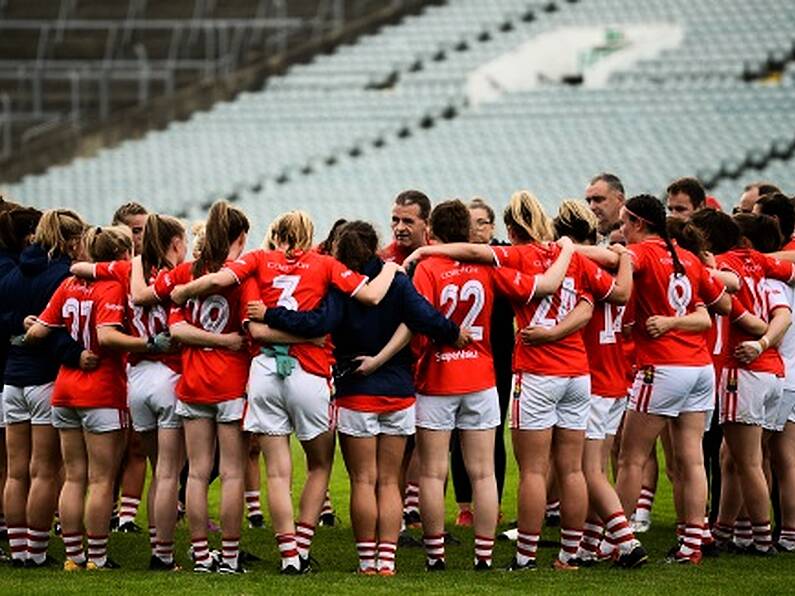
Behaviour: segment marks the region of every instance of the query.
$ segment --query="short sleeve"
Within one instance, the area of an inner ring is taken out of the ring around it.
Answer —
[[[771,312],[778,308],[785,308],[788,310],[792,310],[784,292],[776,285],[781,282],[777,281],[767,281],[765,284],[765,300],[767,301],[768,309]]]
[[[255,273],[259,267],[260,262],[265,252],[261,249],[252,251],[243,255],[235,261],[226,263],[222,269],[230,272],[235,278],[238,284],[240,284]]]
[[[96,263],[94,267],[94,279],[102,281],[115,281],[125,285],[129,283],[131,268],[131,261],[111,261]]]
[[[492,277],[496,291],[500,294],[506,296],[509,300],[519,302],[530,302],[533,298],[535,294],[537,283],[537,275],[526,275],[517,270],[506,267],[491,268]]]
[[[733,295],[731,297],[731,310],[729,316],[730,321],[733,323],[740,319],[748,313],[747,309],[743,306],[739,299]]]
[[[762,254],[761,256],[764,269],[764,277],[784,282],[790,282],[793,278],[794,272],[792,263],[787,262]]]
[[[699,263],[698,265],[699,287],[698,298],[707,306],[711,306],[721,298],[725,291],[725,287],[721,281],[710,275],[707,269]]]
[[[37,318],[38,322],[48,327],[63,327],[64,325],[62,310],[66,294],[66,286],[72,278],[66,278],[56,290],[44,310]]]
[[[158,272],[152,285],[153,290],[158,299],[162,302],[169,299],[171,293],[177,285],[185,283],[191,279],[190,271],[191,263],[184,263],[171,270],[163,269]]]
[[[124,322],[126,297],[122,285],[117,283],[112,283],[103,288],[95,300],[95,323],[97,327],[104,326],[122,326]]]
[[[579,260],[581,268],[582,290],[590,293],[595,300],[600,301],[605,300],[610,294],[615,286],[615,280],[610,274],[586,257],[579,256]]]
[[[638,273],[647,267],[647,253],[640,244],[632,244],[627,247],[627,249],[630,254],[634,273]]]
[[[368,277],[353,271],[336,259],[329,257],[327,261],[329,264],[330,283],[342,292],[352,297],[368,282]]]
[[[427,261],[423,261],[416,267],[412,281],[419,294],[426,298],[432,305],[436,303],[434,292],[435,285],[430,271],[430,267]]]
[[[522,268],[521,252],[514,246],[491,246],[496,266],[501,267],[506,267],[518,270]]]

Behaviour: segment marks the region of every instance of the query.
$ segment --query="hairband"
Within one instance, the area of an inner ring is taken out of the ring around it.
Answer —
[[[638,215],[629,209],[625,206],[624,207],[625,211],[630,215],[635,218],[645,223],[650,226],[654,226],[655,224],[647,219]]]

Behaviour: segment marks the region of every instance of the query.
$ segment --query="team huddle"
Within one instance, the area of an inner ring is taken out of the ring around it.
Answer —
[[[127,203],[108,227],[91,226],[68,208],[43,211],[0,200],[0,375],[7,474],[2,499],[12,566],[39,567],[54,563],[47,552],[56,514],[68,571],[118,568],[107,552],[111,520],[130,445],[136,440],[153,468],[147,507],[152,570],[178,570],[173,539],[182,506],[188,520],[194,572],[245,573],[240,541],[244,508],[251,524],[260,525],[258,454],[265,456],[270,518],[285,576],[310,572],[315,525],[328,510],[328,488],[337,439],[350,477],[351,520],[361,575],[395,575],[399,540],[406,526],[421,528],[428,572],[446,569],[445,494],[451,462],[461,524],[474,527],[474,570],[490,571],[505,476],[504,423],[509,425],[519,476],[514,554],[509,571],[534,570],[542,526],[551,508],[560,520],[560,549],[553,568],[566,572],[608,561],[621,568],[638,568],[649,558],[638,536],[646,530],[657,476],[656,445],[662,440],[678,523],[667,562],[696,565],[724,550],[761,555],[795,551],[795,334],[790,325],[795,296],[795,205],[773,185],[749,185],[734,216],[725,214],[694,178],[677,179],[668,187],[665,202],[647,194],[625,199],[623,183],[613,174],[598,174],[587,187],[584,200],[563,200],[553,219],[529,191],[515,192],[502,214],[510,245],[494,241],[495,213],[483,199],[442,201],[434,207],[419,190],[399,193],[392,208],[393,243],[382,249],[370,223],[339,220],[319,245],[308,213],[286,212],[271,222],[259,249],[246,251],[250,223],[241,209],[219,200],[195,232],[191,257],[188,231],[180,220]],[[208,485],[219,476],[221,549],[212,551],[208,539]],[[303,447],[307,471],[297,512],[293,509],[291,435]],[[774,540],[770,517],[771,502],[779,519]]]

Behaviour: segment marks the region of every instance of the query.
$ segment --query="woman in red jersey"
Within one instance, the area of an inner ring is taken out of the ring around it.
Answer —
[[[248,386],[249,404],[244,425],[245,430],[259,435],[261,447],[267,461],[269,507],[282,559],[282,572],[287,575],[309,571],[309,550],[328,484],[333,456],[333,435],[330,400],[331,354],[329,347],[306,342],[286,347],[261,334],[263,326],[252,323],[250,329],[252,336],[265,345],[252,363]],[[396,264],[386,264],[379,275],[369,282],[366,276],[352,271],[333,258],[311,250],[313,226],[307,214],[296,210],[282,215],[271,225],[269,239],[277,247],[275,251],[255,250],[226,265],[225,269],[172,291],[172,299],[178,303],[191,296],[199,296],[249,280],[259,286],[258,296],[266,307],[281,306],[295,310],[309,310],[318,305],[331,285],[365,303],[377,304],[386,293],[398,268]],[[304,486],[298,525],[294,522],[291,496],[292,466],[289,438],[294,431],[307,456],[307,478]]]
[[[244,487],[244,438],[241,426],[246,404],[246,385],[250,360],[240,320],[245,308],[245,288],[234,287],[189,301],[184,306],[171,308],[168,327],[172,336],[182,344],[182,374],[176,386],[177,402],[176,412],[183,420],[189,467],[186,504],[193,550],[194,572],[243,573],[239,558],[239,546]],[[170,271],[160,271],[153,289],[159,297],[168,296],[175,286],[215,271],[239,256],[245,246],[249,223],[244,213],[223,201],[218,201],[211,207],[206,224],[204,240],[198,260],[183,263]],[[211,558],[207,538],[208,517],[207,504],[208,481],[213,466],[216,437],[220,454],[222,551],[222,560],[218,564]]]
[[[590,382],[587,359],[581,333],[577,330],[545,346],[528,346],[518,336],[514,354],[514,396],[511,411],[514,451],[520,469],[517,553],[510,570],[535,569],[536,552],[546,505],[546,480],[550,459],[555,466],[561,492],[561,508],[562,548],[554,564],[556,569],[573,569],[579,564],[576,555],[587,513],[587,491],[582,470],[582,455],[589,410]],[[586,258],[575,253],[559,290],[550,296],[534,299],[527,304],[513,304],[520,327],[553,327],[582,301],[593,304],[594,299],[622,303],[626,301],[631,291],[630,265],[628,259],[621,259],[617,281]],[[559,248],[550,242],[554,235],[552,223],[535,197],[526,190],[514,193],[503,217],[513,246],[487,248],[498,263],[528,274],[545,271],[559,252]],[[482,259],[487,256],[479,245],[449,245],[420,248],[412,258],[421,255],[443,254],[464,259]]]
[[[155,349],[143,339],[127,335],[121,330],[124,326],[125,298],[122,286],[114,281],[88,281],[70,277],[61,284],[45,310],[27,332],[26,341],[34,341],[47,335],[52,327],[68,327],[72,337],[99,355],[99,367],[89,372],[61,367],[52,395],[53,426],[59,429],[65,474],[65,480],[59,503],[59,512],[67,558],[64,569],[73,570],[85,564],[82,541],[82,531],[84,520],[88,543],[88,561],[86,565],[89,569],[114,568],[118,566],[107,556],[107,542],[113,495],[113,485],[123,445],[123,430],[127,424],[125,359],[124,352],[144,352]],[[86,234],[87,253],[95,262],[129,259],[132,249],[132,240],[126,228],[94,228]]]
[[[636,323],[633,328],[639,369],[631,392],[629,407],[624,424],[616,490],[625,508],[635,505],[641,488],[642,470],[657,437],[669,421],[684,497],[685,535],[670,561],[696,564],[700,561],[704,514],[706,505],[706,482],[701,445],[707,415],[713,408],[715,380],[710,355],[703,332],[710,324],[706,306],[713,306],[726,314],[730,311],[730,299],[720,282],[713,279],[696,256],[678,247],[668,238],[664,205],[653,196],[643,195],[630,199],[621,212],[623,230],[634,265]],[[648,324],[655,316],[682,317],[698,311],[702,315],[685,328],[658,335],[649,329]]]
[[[181,419],[176,412],[177,399],[175,388],[182,370],[180,354],[170,347],[171,342],[168,336],[168,297],[162,305],[152,287],[158,272],[170,270],[184,261],[187,248],[184,226],[177,219],[166,215],[150,214],[146,217],[141,244],[141,256],[128,260],[92,264],[78,263],[72,266],[72,274],[102,280],[116,280],[123,286],[128,297],[127,318],[131,334],[151,342],[167,353],[130,354],[128,372],[128,401],[132,426],[140,436],[153,470],[153,480],[150,484],[147,505],[151,553],[150,569],[167,570],[176,568],[173,554],[177,507],[178,477],[185,458],[184,439]],[[144,303],[136,304],[135,289]]]

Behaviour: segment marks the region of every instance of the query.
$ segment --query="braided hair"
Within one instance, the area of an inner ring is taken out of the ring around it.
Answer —
[[[629,219],[634,222],[641,221],[645,224],[647,233],[658,235],[664,241],[672,259],[675,276],[685,276],[685,269],[678,257],[674,246],[668,233],[665,208],[662,202],[652,195],[638,195],[631,198],[626,202],[624,207]]]

